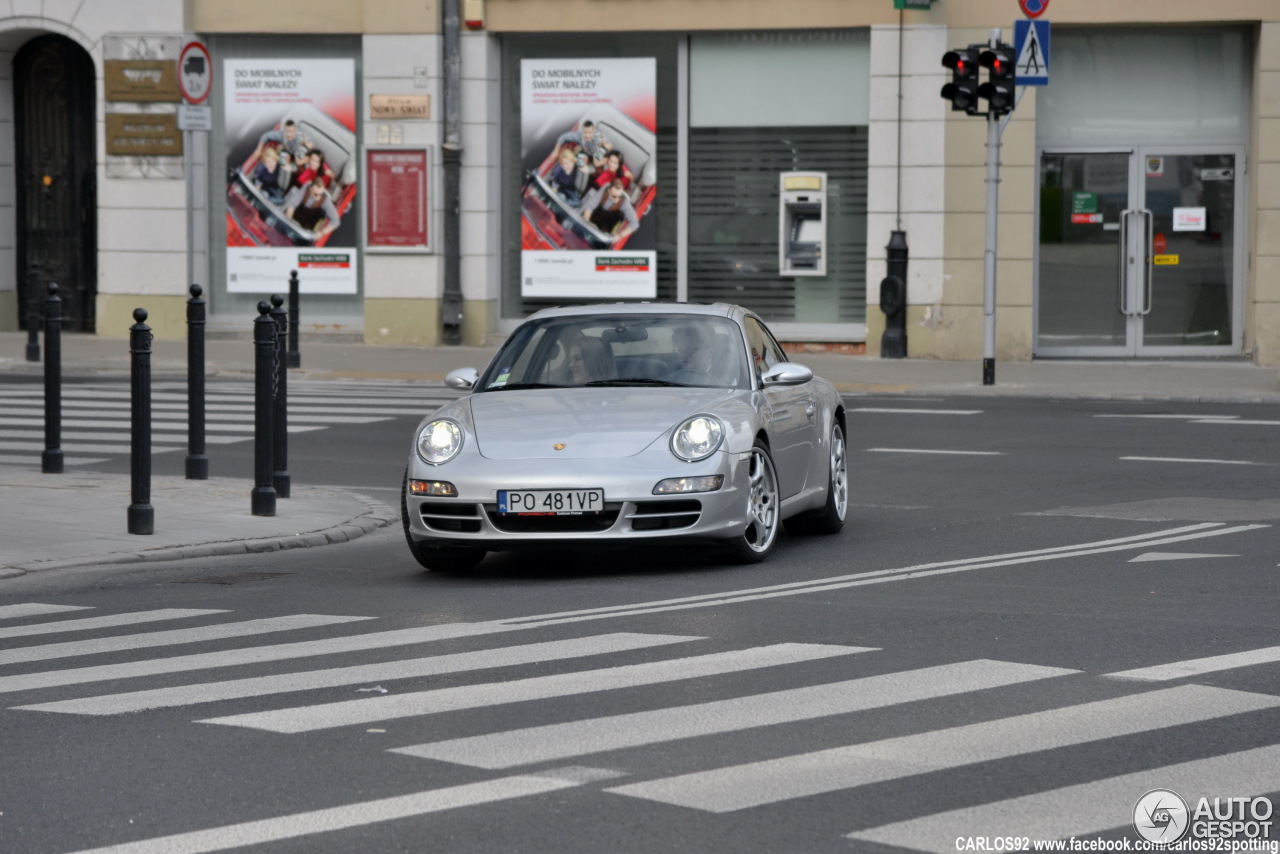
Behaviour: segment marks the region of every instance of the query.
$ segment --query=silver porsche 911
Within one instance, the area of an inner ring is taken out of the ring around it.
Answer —
[[[844,406],[834,386],[788,358],[764,324],[750,312],[737,306],[645,303],[547,309],[531,316],[512,333],[483,373],[468,368],[452,371],[445,383],[469,393],[423,419],[413,439],[402,496],[402,518],[408,546],[419,563],[429,569],[467,569],[479,563],[488,551],[548,546],[598,547],[641,542],[707,544],[742,562],[759,562],[771,552],[784,521],[789,531],[835,533],[844,525],[848,494]]]

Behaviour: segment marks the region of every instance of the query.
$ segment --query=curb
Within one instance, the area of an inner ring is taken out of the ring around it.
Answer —
[[[263,553],[349,542],[383,527],[399,522],[399,513],[386,504],[358,493],[342,493],[366,505],[366,510],[344,523],[313,531],[244,540],[221,540],[189,544],[164,546],[132,552],[117,552],[104,555],[89,555],[43,561],[32,561],[0,567],[0,580],[39,572],[95,565],[120,565],[233,555]]]

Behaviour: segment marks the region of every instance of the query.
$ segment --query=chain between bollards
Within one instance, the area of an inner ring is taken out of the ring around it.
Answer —
[[[280,294],[274,294],[269,298],[273,307],[271,313],[276,328],[276,344],[274,361],[275,379],[273,391],[274,404],[272,428],[273,432],[273,485],[279,498],[290,498],[290,476],[287,469],[288,443],[286,340],[289,325],[286,312],[283,307],[284,299]]]
[[[277,495],[273,483],[273,388],[275,376],[274,363],[276,348],[276,324],[270,315],[271,307],[265,300],[258,303],[259,316],[254,320],[253,336],[255,356],[255,485],[251,494],[251,514],[257,516],[274,516]]]
[[[149,535],[154,533],[154,509],[150,502],[151,453],[151,348],[153,337],[151,329],[145,322],[149,313],[141,307],[132,312],[135,323],[130,329],[131,377],[131,503],[127,509],[127,525],[129,534]]]
[[[201,297],[203,288],[198,284],[192,284],[189,289],[191,297],[187,302],[188,348],[188,454],[185,461],[186,479],[208,480],[208,457],[206,451],[205,348],[206,303]]]
[[[39,283],[39,278],[37,268],[32,264],[28,277],[27,319],[28,340],[26,350],[26,361],[39,362],[40,358],[39,332],[41,323]]]
[[[42,455],[42,473],[62,473],[64,469],[64,456],[60,447],[61,429],[61,355],[60,342],[61,320],[61,299],[57,296],[58,288],[57,283],[48,283],[48,296],[44,301],[45,363],[44,369],[45,423],[45,449]]]
[[[297,272],[293,270],[290,275],[288,303],[288,339],[287,368],[300,368],[299,335],[299,289],[300,285]]]

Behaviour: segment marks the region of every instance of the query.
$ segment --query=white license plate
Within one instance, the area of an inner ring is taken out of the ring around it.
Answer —
[[[596,514],[603,510],[604,500],[603,489],[565,489],[561,490],[498,490],[498,513],[505,515],[573,515]]]

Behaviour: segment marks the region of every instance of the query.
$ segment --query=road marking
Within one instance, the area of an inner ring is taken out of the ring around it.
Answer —
[[[1124,815],[1141,794],[1156,785],[1178,792],[1184,797],[1213,796],[1229,792],[1233,796],[1252,796],[1280,790],[1280,746],[1272,746],[1144,770],[1130,774],[972,807],[948,811],[847,834],[849,839],[875,842],[922,851],[954,854],[957,833],[984,832],[984,828],[1009,828],[1032,839],[1063,839],[1096,835],[1107,830],[1131,826]]]
[[[891,408],[885,407],[857,407],[850,411],[861,412],[891,414],[920,414],[943,415],[972,415],[981,414],[983,410],[956,410],[934,409]]]
[[[1078,671],[986,660],[977,660],[719,701],[583,720],[402,747],[390,752],[494,770],[627,748],[863,711],[1067,675]]]
[[[66,669],[0,677],[0,694],[12,692],[200,670],[381,649],[453,639],[516,631],[527,627],[476,623],[454,623],[355,635],[311,641],[303,641],[131,662]]]
[[[0,464],[28,466],[34,466],[40,463],[40,456],[34,453],[26,455],[8,454],[0,454]],[[106,462],[107,458],[88,457],[82,458],[71,456],[64,456],[64,465],[71,466],[86,465]],[[71,449],[68,453],[75,454],[79,449]],[[43,447],[33,450],[43,450]]]
[[[1150,552],[1135,557],[1129,560],[1130,563],[1138,562],[1171,561],[1204,558],[1240,557],[1240,555],[1230,554],[1179,553],[1157,552]]]
[[[892,453],[917,454],[952,455],[969,455],[980,456],[1003,455],[1004,452],[927,449],[885,448],[868,448],[867,452]]]
[[[267,676],[101,696],[15,707],[24,710],[89,715],[111,715],[160,708],[168,708],[226,700],[463,672],[634,650],[706,639],[687,636],[617,633],[590,637],[521,645],[513,647],[305,672],[275,674]]]
[[[227,613],[228,611],[220,609],[164,609],[152,611],[125,613],[95,617],[0,628],[0,638],[7,638],[75,631],[88,631],[97,629]]]
[[[549,625],[589,620],[758,601],[768,599],[961,572],[1085,556],[1192,540],[1260,529],[1269,525],[1244,525],[1225,527],[1223,523],[1198,523],[1192,525],[1101,541],[1000,555],[961,559],[776,585],[670,599],[501,620],[506,625]]]
[[[304,614],[195,628],[119,636],[100,639],[77,641],[0,650],[0,665],[130,650],[152,647],[199,642],[332,625],[372,619],[368,617],[310,615]]]
[[[1137,456],[1123,456],[1118,459],[1125,461],[1142,461],[1197,464],[1251,465],[1258,465],[1259,463],[1248,461],[1196,458],[1172,458]]]
[[[570,788],[591,781],[588,775],[560,774],[549,772],[509,777],[283,816],[85,850],[74,854],[203,854],[332,832],[455,809],[498,802]]]
[[[1203,675],[1242,667],[1280,662],[1280,645],[1266,648],[1187,660],[1148,667],[1110,673],[1104,675],[1111,678],[1146,681],[1165,681]]]
[[[723,813],[1039,752],[1280,707],[1280,697],[1189,685],[945,729],[621,786],[605,791],[716,813]],[[1015,827],[998,823],[957,823],[951,827]]]
[[[296,733],[460,710],[612,690],[731,673],[873,651],[864,647],[806,644],[778,644],[761,647],[692,657],[570,673],[393,695],[389,694],[355,700],[206,719],[196,722],[245,727],[283,733]]]
[[[1205,422],[1212,421],[1217,422],[1234,420],[1240,417],[1235,415],[1185,414],[1094,414],[1095,418],[1153,419],[1187,420]]]
[[[0,606],[0,619],[12,619],[83,610],[93,610],[92,606],[78,606],[31,603],[17,604]]]

